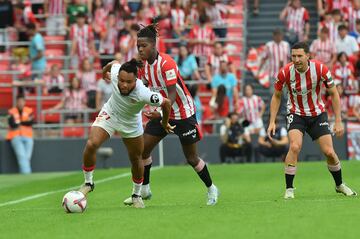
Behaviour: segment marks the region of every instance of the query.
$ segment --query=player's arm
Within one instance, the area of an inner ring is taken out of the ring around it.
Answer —
[[[337,137],[341,137],[344,132],[344,129],[342,125],[341,117],[341,113],[340,98],[339,94],[334,84],[333,86],[327,89],[328,94],[331,96],[332,100],[332,106],[335,116],[335,124],[333,130]]]
[[[102,68],[102,78],[106,81],[110,81],[111,79],[111,74],[110,76],[111,69],[114,63],[115,64],[121,64],[117,61],[115,60],[111,62],[110,62],[105,66]]]
[[[171,110],[171,101],[169,99],[165,98],[163,98],[163,101],[161,105],[162,113],[163,113],[162,120],[162,125],[166,132],[169,133],[173,133],[173,128],[174,130],[175,126],[171,126],[169,123],[170,114]]]

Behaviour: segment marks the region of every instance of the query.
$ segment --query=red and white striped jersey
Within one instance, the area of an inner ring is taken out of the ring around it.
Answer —
[[[116,28],[114,27],[110,28],[103,28],[102,30],[102,34],[105,34],[105,37],[100,39],[99,49],[99,53],[102,54],[113,54],[115,53],[116,43],[118,36],[118,32]]]
[[[342,66],[339,62],[334,65],[333,73],[334,75],[334,80],[335,84],[342,84],[344,89],[348,91],[354,91],[357,89],[358,85],[356,80],[354,77],[354,68],[352,64],[348,62],[347,62],[345,66]]]
[[[84,109],[86,108],[87,98],[86,92],[83,89],[73,90],[72,91],[67,89],[65,92],[64,97],[65,101],[64,108],[67,109],[73,109],[75,110]]]
[[[81,86],[81,88],[85,90],[86,92],[91,91],[96,91],[97,88],[96,73],[93,69],[92,71],[88,71],[86,72],[82,71],[78,71],[76,75],[76,77],[80,80]]]
[[[219,74],[220,72],[220,62],[224,61],[225,62],[231,63],[231,60],[227,54],[222,54],[221,56],[217,56],[214,54],[213,54],[208,57],[207,64],[211,66],[212,74],[212,75]]]
[[[326,7],[326,11],[329,12],[330,12],[335,9],[339,9],[344,12],[346,12],[349,6],[350,8],[351,4],[351,1],[347,0],[327,0],[325,1]]]
[[[93,27],[96,29],[93,29],[97,31],[99,30],[106,26],[107,19],[108,13],[105,8],[97,8],[95,11],[93,18]]]
[[[320,30],[324,27],[328,28],[329,30],[329,39],[333,42],[335,42],[338,37],[339,37],[338,32],[338,28],[340,24],[341,23],[336,23],[333,21],[325,22],[327,21],[321,21],[319,26]]]
[[[269,41],[271,42],[266,43],[265,53],[267,58],[268,58],[269,64],[269,73],[271,77],[275,77],[279,70],[289,62],[290,54],[290,48],[289,43],[285,41],[281,41],[279,44],[274,41]]]
[[[191,26],[195,25],[199,23],[199,13],[196,7],[194,6],[193,6],[190,11],[190,13],[186,16],[187,20]]]
[[[294,64],[290,63],[281,69],[278,74],[275,84],[275,89],[279,91],[283,89],[284,84],[286,85],[288,94],[288,113],[293,113],[302,116],[317,116],[325,111],[325,105],[322,99],[321,94],[322,82],[326,88],[331,88],[334,84],[331,74],[327,67],[323,64],[315,60],[309,60],[308,63],[309,66],[307,71],[303,73],[299,73],[295,68]]]
[[[94,37],[91,26],[90,26],[86,24],[80,28],[77,24],[73,24],[71,27],[70,34],[70,38],[71,40],[75,40],[77,47],[77,52],[79,59],[83,59],[90,56],[90,54],[89,43],[94,40]]]
[[[126,35],[122,37],[121,36],[120,43],[120,47],[129,47],[127,53],[123,52],[122,53],[124,56],[124,62],[129,61],[137,55],[138,53],[136,41],[136,39],[133,39],[130,35]],[[133,45],[132,46],[132,47],[129,46]],[[134,43],[131,43],[132,42]]]
[[[239,106],[239,113],[243,115],[244,115],[245,119],[251,122],[255,122],[260,118],[260,113],[264,102],[261,97],[260,97],[256,95],[252,95],[251,97],[247,97],[245,96],[240,99]]]
[[[58,74],[60,75],[54,76],[49,75],[44,77],[44,80],[46,84],[46,87],[49,89],[53,87],[57,87],[61,89],[64,89],[65,87],[65,80],[63,76],[64,75]]]
[[[354,9],[351,5],[348,9],[347,13],[345,14],[345,18],[349,23],[349,32],[355,31],[356,29],[356,20],[359,19],[360,19],[360,9]]]
[[[205,10],[206,14],[214,27],[221,27],[226,26],[225,17],[228,11],[225,5],[223,4],[216,3],[215,6],[210,6],[209,8],[205,8]]]
[[[178,67],[173,59],[168,55],[160,52],[154,62],[150,64],[146,61],[143,69],[139,73],[139,77],[148,82],[150,89],[155,92],[159,92],[163,97],[169,98],[168,94],[167,87],[168,86],[176,85],[176,99],[172,106],[170,117],[172,119],[179,120],[188,118],[195,114],[195,109],[193,100],[190,94],[181,77],[179,72]]]
[[[333,56],[333,54],[336,54],[336,48],[335,43],[330,41],[330,39],[325,40],[327,41],[322,41],[319,39],[315,39],[317,40],[314,40],[310,47],[310,52],[314,54],[315,54],[314,60],[315,59],[321,62],[328,63],[330,62]]]
[[[304,31],[305,23],[309,21],[310,18],[309,15],[308,11],[303,7],[298,8],[296,9],[292,7],[288,7],[287,10],[287,15],[286,22],[287,28],[288,30],[292,30],[297,33],[301,41]]]
[[[178,8],[171,10],[171,20],[173,28],[183,28],[185,24],[185,14],[183,10],[184,9]]]
[[[65,0],[48,0],[48,12],[49,16],[61,15],[65,15]]]
[[[205,26],[201,27],[197,25],[190,30],[189,37],[191,39],[203,40],[205,39],[210,41],[214,41],[215,39],[215,34],[213,30],[210,26]],[[193,54],[199,56],[207,56],[211,54],[212,52],[213,44],[199,43],[194,45],[193,50]]]

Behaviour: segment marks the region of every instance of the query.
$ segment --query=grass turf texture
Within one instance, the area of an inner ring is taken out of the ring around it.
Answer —
[[[152,183],[153,199],[145,202],[147,209],[136,209],[122,205],[122,200],[130,195],[132,186],[129,176],[96,185],[96,190],[89,195],[87,210],[82,214],[66,214],[60,204],[64,193],[57,193],[17,204],[0,207],[0,238],[134,238],[138,237],[147,238],[314,238],[358,238],[360,231],[358,224],[360,216],[359,205],[360,197],[349,198],[335,193],[334,183],[324,161],[314,163],[300,163],[295,180],[295,200],[287,201],[283,199],[284,187],[283,164],[210,165],[210,171],[221,192],[221,196],[218,205],[211,207],[206,206],[205,188],[190,167],[181,166],[163,168],[152,173]],[[58,190],[80,184],[83,180],[82,172],[74,173],[57,173],[35,174],[29,176],[15,175],[0,175],[0,204],[43,192]],[[343,162],[343,175],[346,183],[360,192],[360,162]],[[95,180],[129,172],[128,169],[112,169],[108,170],[95,170]]]

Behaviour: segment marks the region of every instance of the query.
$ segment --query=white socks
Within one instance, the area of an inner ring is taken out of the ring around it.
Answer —
[[[93,171],[85,171],[84,169],[83,174],[84,172],[85,183],[89,183],[93,184],[93,172],[95,171],[91,170]]]
[[[133,189],[132,194],[139,195],[137,196],[141,196],[141,193],[142,183],[138,183],[140,184],[133,182]]]

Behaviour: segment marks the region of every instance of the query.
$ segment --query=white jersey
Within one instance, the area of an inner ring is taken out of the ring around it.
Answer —
[[[113,64],[111,70],[112,95],[110,98],[105,104],[100,112],[93,125],[103,128],[108,132],[110,136],[116,131],[119,131],[122,137],[127,138],[131,138],[139,136],[143,133],[141,111],[146,104],[153,106],[161,106],[164,98],[159,93],[153,92],[143,84],[142,80],[137,79],[135,87],[129,95],[125,96],[121,95],[118,85],[118,75],[121,64]]]

